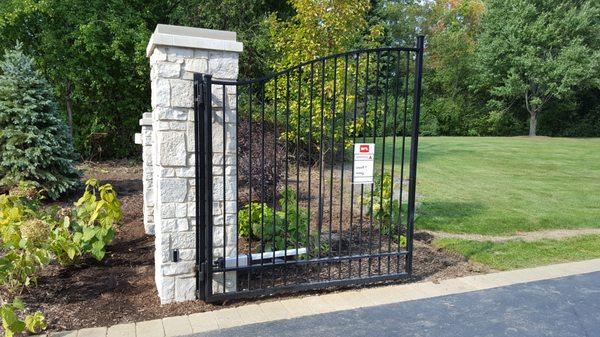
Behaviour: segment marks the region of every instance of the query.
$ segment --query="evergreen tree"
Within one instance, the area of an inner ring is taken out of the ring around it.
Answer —
[[[15,49],[6,52],[4,58],[0,63],[0,186],[5,188],[15,186],[22,182],[28,182],[39,188],[44,189],[50,198],[55,199],[65,192],[69,192],[79,184],[79,173],[74,166],[74,150],[67,126],[61,118],[49,84],[36,69],[32,58],[24,54],[19,42]]]

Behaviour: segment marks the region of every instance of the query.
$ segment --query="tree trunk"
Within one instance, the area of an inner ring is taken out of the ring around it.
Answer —
[[[71,96],[72,92],[71,91],[71,83],[67,81],[67,85],[65,95],[65,102],[66,106],[68,123],[69,131],[71,138],[73,138],[73,108]]]
[[[527,111],[530,113],[530,121],[529,136],[534,137],[532,136],[536,136],[537,122],[537,114],[539,110],[538,108],[534,107],[532,107],[529,101],[529,90],[525,91],[525,102]]]
[[[531,112],[530,115],[530,121],[529,136],[536,136],[537,122],[537,112]]]

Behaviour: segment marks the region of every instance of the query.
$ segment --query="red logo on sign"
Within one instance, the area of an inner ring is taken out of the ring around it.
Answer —
[[[368,153],[369,151],[369,145],[360,145],[359,152],[363,153],[364,152]]]

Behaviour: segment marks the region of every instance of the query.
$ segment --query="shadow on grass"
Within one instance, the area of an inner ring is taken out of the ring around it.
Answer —
[[[419,206],[418,211],[419,216],[427,218],[443,219],[451,219],[453,220],[475,216],[484,212],[487,207],[485,204],[476,202],[445,202],[447,201],[439,202],[440,201],[429,202],[425,201]]]
[[[473,222],[470,219],[484,213],[488,207],[482,203],[474,202],[452,202],[440,201],[429,202],[425,201],[417,208],[416,229],[426,229],[430,230],[451,232],[464,230],[466,225]]]

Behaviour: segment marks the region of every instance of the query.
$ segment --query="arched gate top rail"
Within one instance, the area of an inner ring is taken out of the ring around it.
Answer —
[[[239,80],[235,81],[227,80],[212,80],[212,84],[223,85],[245,85],[259,83],[268,81],[274,78],[282,76],[310,65],[325,62],[332,59],[337,59],[345,57],[356,56],[363,54],[386,52],[417,52],[421,49],[417,47],[381,47],[379,48],[362,49],[339,53],[316,58],[312,60],[303,62],[297,65],[284,70],[255,79]]]

